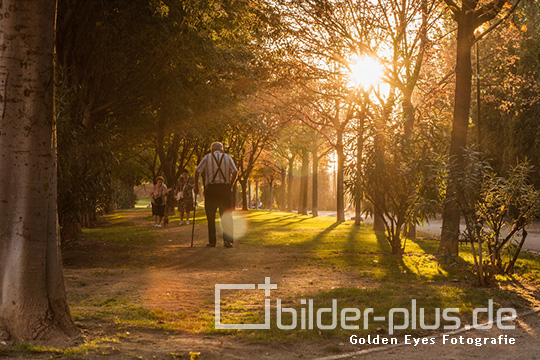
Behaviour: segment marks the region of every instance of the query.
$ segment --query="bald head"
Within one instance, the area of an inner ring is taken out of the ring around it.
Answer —
[[[223,152],[223,144],[220,142],[213,142],[211,146],[211,152],[213,152],[218,151]]]

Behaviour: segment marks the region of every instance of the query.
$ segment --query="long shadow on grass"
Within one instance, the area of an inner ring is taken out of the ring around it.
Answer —
[[[411,276],[412,272],[411,270],[405,263],[402,256],[398,255],[393,255],[390,251],[390,247],[388,241],[384,232],[376,232],[377,242],[382,249],[386,248],[389,252],[388,255],[380,256],[379,259],[378,266],[384,267],[384,274],[382,279],[386,281],[394,281],[409,277]]]
[[[461,257],[454,259],[450,262],[448,262],[438,256],[433,259],[436,261],[439,268],[447,274],[445,275],[441,275],[441,279],[453,280],[458,279],[467,281],[467,277],[471,277],[472,274],[470,269],[470,264]],[[440,241],[435,240],[413,239],[409,238],[408,241],[411,241],[422,249],[426,255],[436,255]],[[469,249],[467,247],[463,248],[460,244],[460,251]]]
[[[429,240],[413,238],[408,238],[407,241],[410,241],[418,245],[425,253],[432,254],[436,252],[438,247],[439,241],[435,240]]]
[[[369,241],[368,237],[361,238],[361,233],[366,230],[358,226],[353,226],[347,236],[346,242],[343,244],[343,248],[340,257],[347,268],[354,269],[365,281],[365,277],[374,279],[379,277],[375,275],[381,271],[379,263],[381,257],[386,256],[381,254],[384,248],[379,242],[374,249],[370,249],[368,244],[362,243],[362,240]],[[385,268],[382,272],[387,273]]]
[[[274,219],[273,220],[265,221],[265,224],[278,223],[280,223],[286,220],[290,220],[283,224],[286,226],[297,224],[297,223],[305,221],[312,218],[301,215],[293,214],[289,216],[285,216]]]
[[[287,218],[293,218],[299,215],[295,213],[276,213],[267,211],[257,210],[259,211],[253,210],[249,211],[237,211],[244,214],[249,218],[252,219],[252,218],[259,217],[263,215],[267,215],[271,213],[274,215],[275,219],[268,221],[276,221],[274,222],[280,221]]]
[[[355,225],[351,229],[347,236],[347,239],[343,246],[343,251],[347,253],[353,252],[367,254],[367,253],[374,254],[379,254],[390,250],[390,248],[385,240],[381,241],[378,236],[376,237],[377,243],[376,249],[370,249],[368,244],[362,242],[359,235],[363,235],[368,236],[373,232],[371,230],[364,227]]]
[[[312,245],[311,246],[315,245],[319,243],[330,233],[340,225],[338,222],[332,224],[324,230],[318,234],[311,240],[305,243],[308,245]]]
[[[304,215],[300,215],[292,213],[290,214],[272,214],[274,219],[266,219],[262,221],[258,219],[253,219],[260,216],[269,214],[269,212],[257,212],[255,215],[247,214],[246,218],[249,222],[249,220],[254,220],[261,228],[262,235],[264,235],[264,231],[270,231],[276,229],[271,227],[275,224],[279,224],[279,228],[284,229],[288,227],[297,225],[308,220],[314,219],[313,217]]]
[[[256,217],[261,217],[259,216],[267,215],[268,212],[259,210],[258,211],[246,210],[236,210],[237,212],[245,215],[249,218],[252,219]]]
[[[360,279],[368,279],[380,281],[401,281],[416,278],[401,256],[392,255],[384,233],[374,233],[364,227],[350,226],[335,235],[329,235],[340,224],[333,224],[309,241],[302,243],[304,247],[314,251],[319,259],[333,267],[342,268],[354,271]]]
[[[359,234],[361,227],[359,226],[354,226],[349,233],[347,237],[347,240],[344,247],[344,251],[347,252],[357,252],[358,250],[358,240],[356,239],[358,234]]]

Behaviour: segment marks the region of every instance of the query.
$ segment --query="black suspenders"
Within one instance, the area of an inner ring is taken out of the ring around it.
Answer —
[[[223,152],[221,157],[218,162],[214,154],[215,153],[211,153],[212,156],[217,165],[217,169],[212,178],[211,183],[215,183],[214,182],[218,174],[221,174],[226,184],[227,180],[223,171],[221,168],[221,164],[225,155]]]

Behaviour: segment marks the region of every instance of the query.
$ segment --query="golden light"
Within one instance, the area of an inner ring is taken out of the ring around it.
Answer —
[[[351,85],[357,86],[361,86],[362,88],[367,89],[375,85],[379,84],[383,75],[383,71],[382,66],[378,60],[372,57],[366,56],[360,57],[354,57],[350,62],[349,66]]]

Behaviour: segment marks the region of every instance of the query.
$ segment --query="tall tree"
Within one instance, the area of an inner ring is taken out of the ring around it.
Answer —
[[[308,197],[309,175],[309,153],[308,149],[302,149],[300,153],[301,161],[301,176],[300,183],[299,206],[298,213],[304,215],[308,215]]]
[[[486,3],[478,0],[462,0],[460,5],[453,0],[443,0],[452,13],[457,25],[456,78],[454,110],[451,135],[450,154],[450,166],[448,176],[446,195],[443,212],[443,222],[440,246],[439,250],[446,256],[458,256],[458,242],[460,219],[460,211],[456,199],[456,194],[460,191],[456,177],[463,168],[465,151],[467,144],[467,135],[470,113],[472,80],[471,49],[476,39],[474,32],[480,25],[495,18],[502,10],[507,0],[493,0]]]
[[[0,22],[0,35],[3,39],[0,60],[1,91],[2,97],[0,115],[0,172],[3,177],[0,200],[0,338],[21,340],[62,338],[76,335],[78,331],[71,319],[66,301],[60,255],[57,214],[56,150],[53,90],[53,59],[55,12],[56,1],[31,0],[25,1],[6,0],[0,3],[2,18]]]

